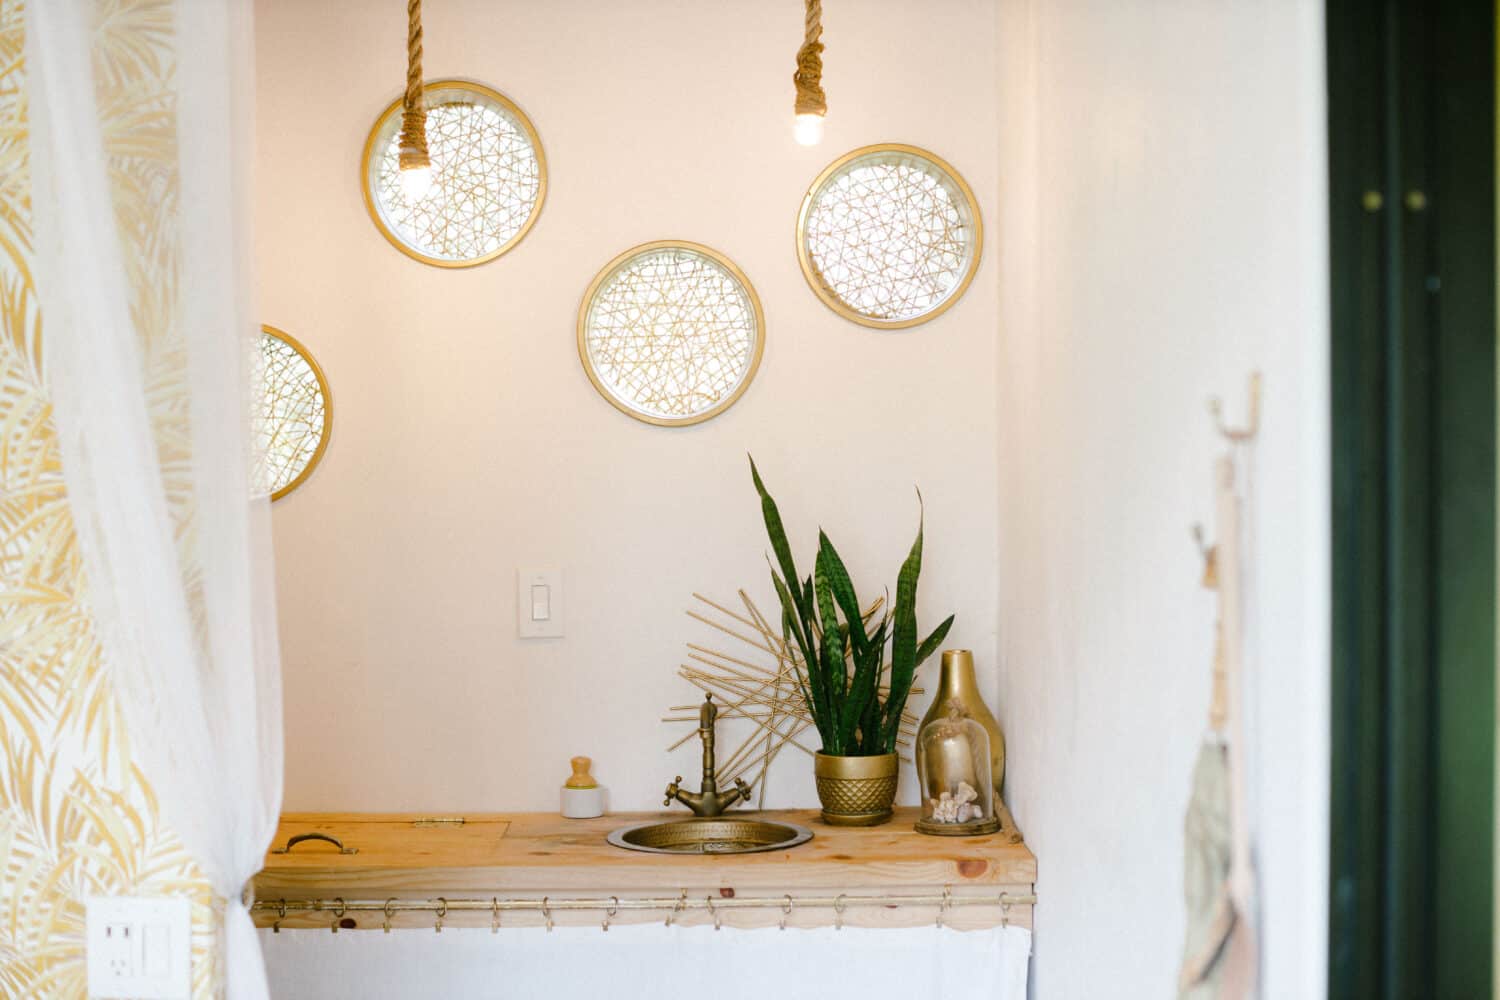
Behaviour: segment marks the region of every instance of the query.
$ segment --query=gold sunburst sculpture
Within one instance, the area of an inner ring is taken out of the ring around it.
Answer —
[[[692,595],[699,605],[687,611],[688,616],[734,640],[730,653],[692,642],[687,643],[689,663],[680,664],[678,674],[697,688],[718,698],[720,725],[739,720],[751,722],[746,735],[718,758],[716,770],[722,788],[743,777],[757,792],[759,808],[766,808],[766,779],[772,763],[788,745],[812,757],[819,741],[811,717],[803,701],[798,678],[803,669],[800,654],[775,629],[743,589],[737,592],[739,611],[699,594]],[[667,747],[670,753],[697,736],[699,704],[670,706],[671,714],[662,718],[663,723],[688,723],[693,729]],[[913,712],[903,711],[897,746],[911,747],[919,719]],[[863,613],[867,621],[880,614],[885,601],[879,598]],[[911,695],[924,694],[922,687],[912,687]],[[888,693],[888,686],[880,686],[881,697]]]
[[[764,345],[764,320],[760,302],[746,275],[727,257],[699,243],[660,240],[628,250],[601,269],[584,295],[578,321],[578,348],[583,366],[597,390],[617,409],[643,422],[666,426],[699,423],[724,411],[744,393],[758,368]]]
[[[802,203],[797,222],[797,251],[802,270],[813,291],[836,313],[863,325],[894,330],[930,320],[953,305],[973,280],[982,250],[982,228],[975,196],[958,172],[936,155],[914,146],[889,143],[858,148],[830,164],[811,185]]]
[[[392,103],[376,121],[367,140],[361,165],[361,185],[367,209],[380,232],[392,245],[414,259],[440,267],[470,267],[495,259],[516,245],[533,226],[541,210],[547,189],[546,163],[539,136],[526,114],[506,96],[479,84],[457,80],[440,80],[424,85],[426,143],[432,171],[432,185],[420,198],[410,199],[400,180],[402,98]]]
[[[316,360],[298,340],[276,328],[263,325],[260,351],[262,393],[255,423],[255,463],[252,480],[258,495],[270,494],[272,501],[282,498],[306,481],[325,453],[331,432],[332,399],[326,378]]]

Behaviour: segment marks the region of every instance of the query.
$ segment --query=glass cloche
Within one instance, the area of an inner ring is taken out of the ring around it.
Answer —
[[[916,761],[922,798],[922,816],[916,823],[917,831],[925,834],[955,836],[983,835],[999,831],[999,822],[995,812],[989,735],[984,726],[955,704],[947,715],[928,721],[918,733]]]

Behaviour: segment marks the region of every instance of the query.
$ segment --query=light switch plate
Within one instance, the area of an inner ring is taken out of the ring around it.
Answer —
[[[191,1000],[191,922],[189,901],[177,898],[92,897],[86,899],[86,948],[88,991],[91,998],[120,998],[124,1000]]]
[[[562,570],[557,569],[518,569],[516,596],[518,636],[522,638],[560,637],[564,635],[564,603]]]

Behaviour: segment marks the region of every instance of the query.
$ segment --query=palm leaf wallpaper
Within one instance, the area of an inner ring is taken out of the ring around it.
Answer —
[[[213,997],[221,993],[217,955],[217,908],[210,889],[174,835],[162,824],[150,786],[132,762],[127,734],[102,666],[67,497],[45,376],[45,339],[29,265],[32,255],[21,0],[0,0],[0,997],[85,997],[84,899],[91,895],[178,895],[192,900],[194,996]],[[96,6],[95,81],[133,297],[133,318],[143,338],[152,387],[171,395],[174,345],[171,330],[177,254],[172,0],[99,0]],[[164,470],[171,477],[181,407],[156,407]],[[191,516],[183,515],[178,529],[191,531]]]

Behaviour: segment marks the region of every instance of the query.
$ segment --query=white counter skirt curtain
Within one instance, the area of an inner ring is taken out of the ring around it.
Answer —
[[[258,327],[253,311],[249,180],[253,154],[253,37],[248,0],[35,0],[26,4],[26,49],[37,267],[44,347],[68,495],[88,583],[89,602],[108,677],[124,715],[132,753],[174,830],[224,903],[224,982],[230,1000],[258,1000],[267,994],[255,931],[239,898],[273,836],[281,798],[282,742],[267,500],[250,499],[250,405]]]
[[[406,1000],[430,997],[461,997],[467,1000],[598,1000],[608,998],[650,998],[654,1000],[752,1000],[840,997],[897,998],[904,1000],[1025,1000],[1031,932],[1021,928],[962,931],[935,928],[721,929],[644,924],[612,926],[607,933],[596,927],[503,928],[496,935],[485,929],[404,930],[396,932],[287,930],[261,933],[273,997],[283,1000]]]

